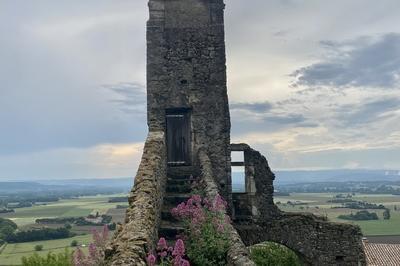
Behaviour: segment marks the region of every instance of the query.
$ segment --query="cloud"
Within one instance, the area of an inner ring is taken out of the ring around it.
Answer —
[[[120,108],[120,110],[126,113],[141,117],[145,119],[147,99],[146,98],[146,91],[144,86],[140,84],[136,83],[121,83],[114,85],[104,85],[103,87],[112,91],[118,95],[120,99],[115,99],[109,100],[113,103],[116,103]]]
[[[235,135],[245,134],[249,132],[276,132],[287,128],[308,127],[318,127],[318,123],[314,122],[310,120],[300,113],[294,113],[285,109],[285,106],[280,103],[260,102],[241,102],[239,103],[231,103],[230,106],[231,114],[233,122],[232,125],[232,134]]]
[[[363,37],[350,41],[342,42],[322,41],[321,46],[326,50],[327,58],[319,62],[306,67],[300,68],[291,75],[296,78],[294,86],[320,86],[343,87],[359,87],[382,88],[398,88],[400,79],[400,33],[390,33],[376,38],[370,37]]]
[[[241,102],[237,103],[231,103],[230,105],[230,109],[233,110],[245,110],[250,112],[263,113],[268,111],[272,109],[272,104],[268,102],[262,102],[246,103]]]
[[[0,179],[7,180],[24,179],[22,180],[37,179],[89,178],[98,178],[125,177],[134,176],[140,161],[143,147],[143,143],[124,143],[120,144],[102,144],[85,148],[62,148],[18,154],[4,156],[0,155]]]
[[[364,103],[360,105],[344,105],[338,113],[338,120],[342,122],[344,127],[353,126],[357,126],[361,124],[374,123],[380,120],[381,121],[385,119],[398,116],[399,114],[394,111],[400,111],[400,98],[381,98],[383,99],[368,100]]]

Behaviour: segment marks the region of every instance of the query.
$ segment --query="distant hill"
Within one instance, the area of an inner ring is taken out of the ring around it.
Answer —
[[[396,170],[367,170],[359,169],[355,170],[351,169],[343,169],[339,170],[335,170],[299,171],[274,171],[276,175],[275,184],[280,185],[301,183],[324,182],[348,182],[383,181],[400,181],[400,171]]]
[[[41,190],[48,187],[48,186],[35,182],[26,182],[21,181],[17,182],[0,182],[0,191],[15,191],[34,190]]]
[[[33,182],[31,181],[0,182],[0,194],[9,194],[29,192],[43,192],[74,191],[80,190],[81,191],[110,191],[119,190],[124,192],[128,192],[131,188],[133,184],[133,178],[119,178],[115,179],[82,179],[60,180],[42,180]]]

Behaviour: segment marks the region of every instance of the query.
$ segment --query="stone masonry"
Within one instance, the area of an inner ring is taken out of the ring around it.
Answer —
[[[190,184],[192,177],[202,181],[205,196],[211,199],[218,193],[228,202],[228,211],[233,224],[229,226],[230,245],[227,257],[228,265],[253,266],[247,246],[269,241],[280,243],[294,250],[306,265],[365,265],[365,257],[362,246],[360,228],[351,225],[332,223],[310,214],[292,214],[281,212],[273,202],[273,181],[275,177],[265,157],[245,144],[230,144],[230,118],[226,82],[224,19],[224,0],[149,0],[149,19],[147,24],[147,111],[149,132],[142,158],[129,199],[129,204],[124,225],[120,225],[106,252],[107,265],[145,265],[146,254],[153,250],[157,239],[162,236],[172,240],[184,228],[170,213],[170,209],[191,196]],[[246,189],[243,193],[232,193],[231,167],[235,166],[244,166]],[[244,162],[231,162],[231,151],[244,152]]]

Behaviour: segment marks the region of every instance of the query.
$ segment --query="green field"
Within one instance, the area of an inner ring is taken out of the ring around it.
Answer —
[[[331,208],[340,206],[340,204],[326,202],[339,193],[291,193],[291,196],[283,196],[275,197],[274,201],[282,203],[278,205],[281,210],[292,212],[310,212],[318,215],[328,217],[330,221],[349,223],[359,225],[364,235],[368,236],[379,235],[400,235],[400,196],[396,195],[368,194],[357,194],[352,198],[355,200],[364,201],[377,204],[382,204],[391,210],[391,220],[384,220],[382,214],[384,210],[369,210],[369,211],[378,213],[379,220],[365,221],[350,221],[339,219],[336,217],[342,214],[348,214],[357,212],[358,210],[343,208]],[[307,203],[307,205],[300,205],[292,206],[285,204],[287,201]],[[398,210],[394,210],[394,206],[397,206]]]
[[[120,205],[123,203],[108,203],[109,198],[126,196],[126,194],[115,194],[111,195],[102,195],[63,200],[45,205],[40,205],[27,208],[23,208],[15,209],[15,213],[0,214],[0,217],[11,219],[16,223],[20,229],[25,229],[43,226],[35,224],[35,220],[39,218],[68,217],[74,217],[85,216],[99,212],[99,214],[107,214],[112,216],[114,222],[121,222],[125,215],[125,209],[115,209],[116,205]],[[102,226],[73,226],[72,231],[80,235],[71,238],[65,239],[9,244],[4,249],[0,247],[0,265],[20,265],[22,256],[28,256],[33,254],[35,245],[43,245],[43,251],[37,253],[44,256],[50,251],[57,253],[64,252],[65,247],[70,247],[71,241],[75,239],[81,244],[88,245],[91,241],[91,236],[90,231],[95,228],[100,229]],[[46,225],[49,227],[59,227],[65,225],[61,224],[59,225]],[[71,252],[74,249],[70,248]]]
[[[92,236],[88,234],[86,235],[76,236],[71,238],[55,240],[41,241],[31,242],[12,244],[7,244],[7,245],[0,255],[0,265],[21,265],[21,257],[31,255],[35,252],[33,248],[37,245],[43,245],[43,250],[38,252],[39,255],[46,256],[49,251],[56,253],[64,252],[65,248],[69,248],[71,252],[75,249],[70,247],[71,240],[77,240],[80,245],[84,244],[86,247],[82,250],[87,250],[87,246],[92,240]]]
[[[66,217],[74,217],[85,216],[98,212],[101,214],[105,214],[108,210],[116,207],[119,203],[108,203],[108,199],[111,197],[126,196],[126,194],[116,194],[112,195],[103,195],[87,197],[83,197],[72,199],[61,200],[57,202],[46,204],[48,205],[40,205],[27,208],[21,208],[15,209],[15,213],[0,214],[0,217],[11,219],[20,227],[25,225],[34,224],[36,219],[41,218]]]

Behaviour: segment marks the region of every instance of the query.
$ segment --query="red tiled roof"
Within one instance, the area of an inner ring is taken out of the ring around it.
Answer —
[[[364,248],[367,259],[367,266],[400,266],[400,244],[388,244],[374,243],[370,243],[366,241],[364,244]]]

